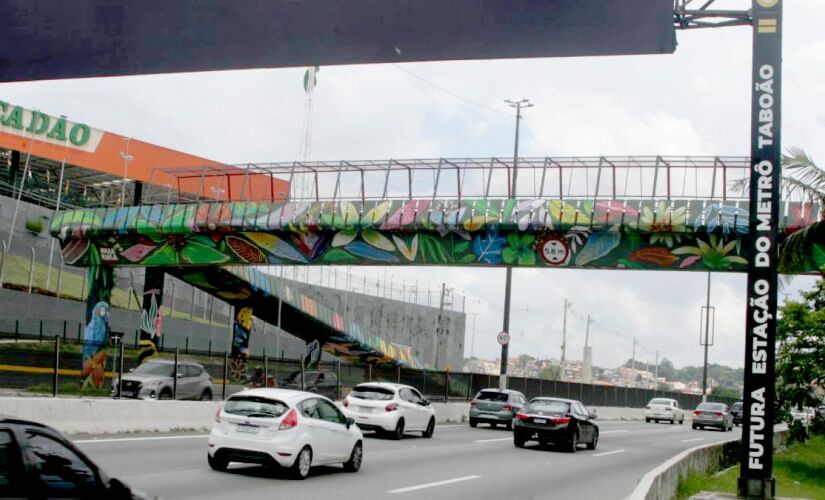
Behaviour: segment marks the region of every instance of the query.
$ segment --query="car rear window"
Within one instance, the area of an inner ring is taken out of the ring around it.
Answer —
[[[702,403],[697,406],[697,410],[710,411],[716,411],[720,412],[725,410],[725,405],[720,403]]]
[[[506,402],[508,399],[508,394],[506,393],[495,391],[482,391],[477,395],[476,399],[479,400],[491,401]]]
[[[535,400],[529,403],[527,411],[530,412],[540,412],[563,413],[570,413],[570,403],[562,401],[550,400]]]
[[[741,403],[734,403],[731,409],[734,410],[738,411],[742,409],[743,404]]]
[[[228,400],[223,410],[226,413],[248,417],[277,418],[284,414],[289,408],[286,404],[280,401],[256,396],[234,396]]]
[[[655,398],[651,400],[649,404],[652,404],[670,406],[671,404],[671,399]]]
[[[352,389],[350,396],[352,397],[369,400],[376,400],[380,401],[393,399],[394,395],[394,391],[392,389],[375,386],[358,386]]]

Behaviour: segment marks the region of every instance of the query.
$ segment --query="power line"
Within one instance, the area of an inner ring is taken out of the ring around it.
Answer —
[[[510,116],[510,113],[505,111],[490,107],[467,98],[453,92],[437,85],[414,73],[394,63],[395,67],[422,82],[441,92],[475,106],[486,110]]]

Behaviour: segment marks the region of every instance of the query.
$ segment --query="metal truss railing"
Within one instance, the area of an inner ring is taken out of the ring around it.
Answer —
[[[512,158],[437,158],[432,159],[336,161],[240,164],[225,167],[213,166],[156,169],[154,176],[174,179],[176,185],[159,186],[151,181],[144,192],[143,203],[180,203],[206,201],[369,201],[392,199],[503,199],[508,198],[601,199],[659,199],[746,200],[749,193],[733,189],[732,184],[749,176],[750,158],[741,156],[595,156],[591,157],[553,157],[519,158],[516,164]],[[288,186],[288,192],[276,195],[274,190],[254,188],[279,182]],[[511,192],[512,178],[517,168],[516,193]]]

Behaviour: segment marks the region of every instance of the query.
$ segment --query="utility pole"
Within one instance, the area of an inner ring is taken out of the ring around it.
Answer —
[[[567,312],[569,304],[566,298],[564,299],[563,318],[563,337],[561,347],[561,374],[560,378],[561,382],[566,380],[566,362],[565,358],[566,350],[566,334],[567,316]]]
[[[703,381],[702,401],[706,403],[707,397],[707,383],[708,361],[709,334],[710,324],[710,302],[711,280],[711,274],[709,271],[708,274],[706,304],[705,317],[704,348]]]
[[[659,354],[658,350],[656,351],[655,352],[655,374],[654,376],[656,385],[654,390],[659,387],[658,386],[658,376],[659,358]]]
[[[433,357],[434,361],[434,368],[438,369],[439,365],[440,343],[441,336],[443,335],[442,329],[442,325],[443,313],[445,301],[446,283],[442,283],[441,295],[440,302],[438,319],[436,332],[436,336],[434,344],[435,352]]]
[[[514,146],[512,183],[508,185],[508,198],[514,199],[516,197],[518,156],[519,142],[519,131],[522,108],[526,108],[534,106],[526,99],[522,99],[517,101],[505,100],[508,105],[517,109]],[[512,279],[512,266],[506,266],[505,291],[505,295],[502,331],[509,333],[510,310]],[[507,389],[507,379],[506,381],[508,358],[509,342],[501,346],[500,385],[502,389]]]
[[[632,362],[631,366],[632,372],[632,380],[631,387],[635,387],[636,376],[635,371],[635,353],[637,341],[635,337],[633,338],[632,357]]]

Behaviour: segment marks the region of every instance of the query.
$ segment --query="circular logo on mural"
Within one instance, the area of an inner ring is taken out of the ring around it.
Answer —
[[[556,237],[549,237],[541,243],[540,250],[540,254],[544,261],[551,265],[557,266],[562,265],[567,262],[569,255],[569,248],[562,238]]]
[[[757,3],[761,6],[765,8],[771,8],[775,6],[779,3],[780,0],[757,0]]]
[[[503,346],[508,344],[510,339],[509,333],[505,331],[503,331],[498,333],[497,338],[498,343]]]

